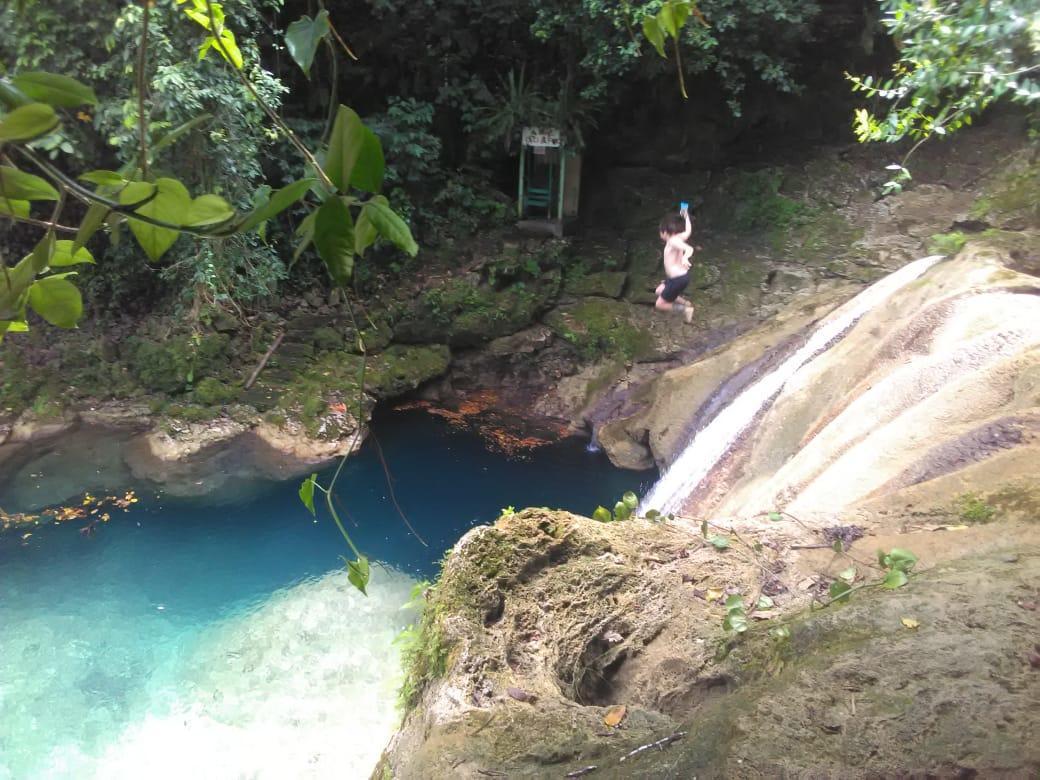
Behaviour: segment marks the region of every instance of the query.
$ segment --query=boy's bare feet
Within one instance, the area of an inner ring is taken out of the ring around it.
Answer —
[[[686,303],[684,308],[683,315],[684,320],[687,324],[691,324],[693,319],[694,313],[694,307],[688,303]]]

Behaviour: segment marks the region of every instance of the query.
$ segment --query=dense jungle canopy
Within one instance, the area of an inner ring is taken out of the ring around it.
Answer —
[[[306,172],[292,140],[271,117],[276,111],[304,146],[324,156],[338,103],[352,106],[379,137],[386,158],[385,195],[426,251],[450,251],[453,241],[509,217],[519,128],[528,123],[564,127],[570,146],[585,149],[588,180],[608,165],[717,168],[760,154],[852,137],[852,115],[861,140],[892,140],[956,129],[998,97],[1035,101],[1036,16],[1028,2],[923,3],[853,0],[825,4],[790,0],[676,2],[430,1],[366,0],[334,4],[287,2],[178,3],[162,0],[146,8],[139,3],[7,3],[0,13],[0,75],[7,80],[43,71],[73,78],[93,89],[97,103],[64,102],[61,128],[30,140],[34,156],[73,176],[94,169],[131,168],[143,144],[154,159],[128,178],[171,174],[191,191],[213,193],[243,212]],[[179,240],[160,262],[144,263],[132,241],[91,244],[100,262],[80,271],[87,311],[98,316],[149,311],[157,305],[237,312],[269,302],[275,293],[325,284],[325,273],[310,251],[293,267],[293,233],[308,212],[299,204],[276,221],[214,241]],[[241,69],[199,49],[214,5],[241,54]],[[355,281],[362,287],[372,275],[405,273],[411,261],[383,241]],[[38,244],[39,228],[5,221],[5,254],[8,265]],[[644,22],[656,14],[673,12],[677,46],[654,40]],[[63,217],[73,225],[82,214],[81,203],[69,203]]]

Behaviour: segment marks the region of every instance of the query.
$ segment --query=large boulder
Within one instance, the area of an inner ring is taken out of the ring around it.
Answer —
[[[1035,703],[1040,673],[1030,665],[1040,628],[1036,586],[1040,571],[1040,525],[1009,521],[956,533],[899,533],[907,518],[877,518],[868,529],[879,536],[851,545],[850,560],[807,548],[815,530],[794,522],[747,521],[730,541],[741,549],[722,551],[684,523],[621,522],[599,523],[563,512],[525,510],[468,532],[447,558],[440,581],[430,592],[419,630],[406,650],[405,719],[372,776],[376,780],[486,777],[557,778],[583,772],[610,778],[833,776],[1029,776],[1040,768],[1040,747],[1032,737],[1040,723]],[[883,589],[871,568],[855,564],[877,544],[913,546],[923,573],[895,592]],[[746,634],[735,635],[723,629],[724,602],[737,593],[753,604],[763,592],[774,594]],[[847,604],[807,610],[823,582],[851,564],[861,587]],[[767,630],[784,625],[787,636]]]

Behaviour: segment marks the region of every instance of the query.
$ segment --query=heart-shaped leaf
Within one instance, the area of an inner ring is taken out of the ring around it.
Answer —
[[[57,240],[55,244],[53,252],[48,265],[53,268],[64,267],[87,263],[92,265],[95,262],[91,252],[84,248],[75,246],[73,241],[67,240]]]
[[[370,568],[368,560],[365,556],[359,556],[356,560],[347,562],[348,578],[349,582],[365,595],[367,596],[366,588],[370,578]]]
[[[155,196],[143,205],[136,209],[134,213],[172,224],[179,224],[191,207],[192,201],[190,194],[180,181],[170,178],[160,178],[155,182],[156,192]],[[129,218],[130,229],[150,259],[154,262],[160,259],[176,241],[181,231],[133,219],[132,214]],[[122,203],[135,202],[134,197],[140,194],[140,190],[131,184],[119,195]]]
[[[312,18],[305,15],[289,25],[285,34],[286,44],[290,54],[294,60],[308,76],[316,51],[322,40],[330,32],[329,15],[327,10],[322,9]]]
[[[63,328],[72,328],[76,326],[83,312],[82,298],[78,289],[62,275],[38,279],[29,289],[28,303],[38,314],[51,324]]]

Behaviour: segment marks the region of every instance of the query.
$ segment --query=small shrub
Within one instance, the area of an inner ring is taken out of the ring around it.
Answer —
[[[932,235],[929,242],[928,249],[929,254],[939,254],[953,256],[957,254],[963,247],[967,240],[965,233],[958,231]]]
[[[996,508],[988,504],[979,496],[973,493],[966,493],[958,497],[957,504],[958,513],[961,519],[968,523],[988,523],[993,519],[996,513]]]
[[[206,377],[199,381],[194,390],[194,398],[201,404],[209,406],[218,406],[232,402],[238,395],[237,389],[213,377]]]

